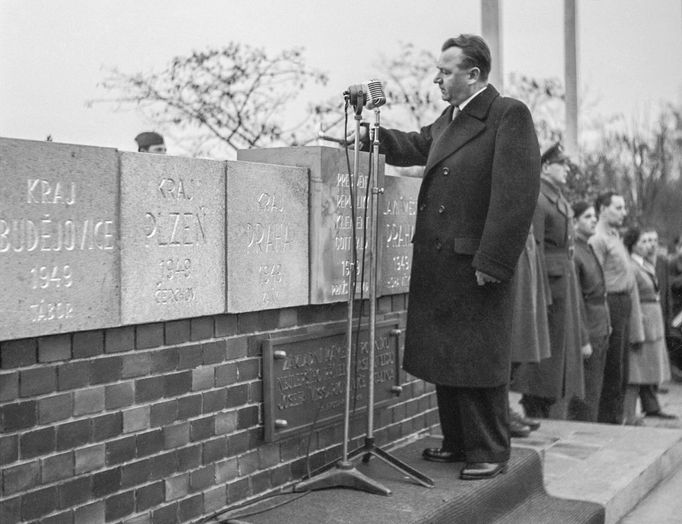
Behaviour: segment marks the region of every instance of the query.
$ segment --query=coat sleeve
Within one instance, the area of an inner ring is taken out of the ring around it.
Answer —
[[[540,180],[540,155],[538,142],[530,112],[527,107],[520,102],[512,100],[502,115],[496,134],[493,154],[489,205],[478,251],[475,255],[472,264],[474,268],[503,281],[509,280],[513,274],[520,254],[524,247],[538,199]]]
[[[604,239],[597,235],[593,235],[589,238],[588,242],[592,247],[595,254],[602,268],[603,268],[605,263],[607,252],[607,247]]]
[[[629,343],[639,343],[645,341],[643,319],[643,315],[640,300],[640,296],[637,283],[635,282],[630,291],[631,312],[629,322]]]
[[[579,304],[581,340],[581,346],[584,346],[590,342],[589,337],[587,308],[585,302],[585,294],[583,291],[586,285],[585,281],[586,277],[585,273],[585,269],[579,256],[575,255],[573,261],[576,278],[577,294]]]
[[[417,132],[406,132],[395,129],[390,129],[382,127],[379,128],[379,153],[385,155],[387,164],[401,167],[416,166],[422,166],[426,164],[428,156],[433,140],[431,129],[433,124],[423,127]],[[372,145],[368,138],[362,142],[362,151],[368,151],[371,149]]]

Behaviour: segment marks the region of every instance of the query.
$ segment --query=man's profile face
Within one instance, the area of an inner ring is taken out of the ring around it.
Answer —
[[[575,227],[576,231],[588,238],[594,234],[597,221],[596,215],[594,207],[589,207],[578,217],[575,220]]]
[[[569,167],[567,163],[562,161],[563,162],[552,162],[543,165],[543,175],[551,182],[556,185],[561,186],[565,185],[569,171]]]
[[[611,204],[605,207],[602,207],[600,215],[604,217],[605,222],[612,227],[617,227],[622,225],[626,214],[625,202],[623,197],[618,195],[613,195],[611,198]]]
[[[470,86],[473,82],[470,78],[468,69],[459,69],[464,57],[461,49],[457,47],[450,47],[441,53],[436,65],[437,71],[433,81],[439,86],[443,100],[454,106],[464,102],[470,95]]]

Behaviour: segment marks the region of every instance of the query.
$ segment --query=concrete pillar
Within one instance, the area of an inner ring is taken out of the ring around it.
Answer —
[[[566,115],[566,131],[564,141],[565,150],[570,156],[577,157],[579,152],[578,145],[578,69],[577,58],[578,46],[577,23],[577,0],[564,0],[564,38],[565,62],[564,79],[566,95],[565,99]]]
[[[503,64],[502,35],[502,27],[499,0],[481,0],[481,8],[482,36],[486,41],[491,50],[492,62],[491,70],[489,78],[489,82],[495,86],[501,92],[503,92],[504,83]]]

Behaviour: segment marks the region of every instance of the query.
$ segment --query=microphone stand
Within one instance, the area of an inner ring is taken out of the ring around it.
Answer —
[[[370,269],[369,296],[370,304],[368,374],[367,430],[364,445],[348,454],[349,429],[351,358],[352,349],[353,303],[355,299],[356,267],[352,248],[349,257],[349,289],[347,322],[346,373],[344,416],[344,438],[341,458],[334,467],[295,485],[294,491],[298,492],[335,487],[346,487],[382,495],[391,495],[391,490],[360,472],[353,465],[351,459],[363,454],[363,462],[368,463],[372,455],[407,475],[424,487],[433,487],[434,483],[432,479],[376,446],[374,436],[374,381],[377,285],[378,196],[385,190],[378,187],[380,110],[375,108],[375,122],[372,129],[373,177],[370,201],[370,218],[369,222],[370,234],[369,253]],[[363,103],[359,103],[355,106],[354,179],[350,182],[357,192],[357,176],[359,172],[360,126]]]
[[[353,306],[355,298],[356,270],[356,261],[354,257],[357,247],[357,243],[353,237],[354,242],[349,253],[348,268],[348,289],[346,339],[346,354],[345,369],[346,373],[344,413],[342,457],[332,468],[299,483],[294,486],[294,491],[299,492],[336,487],[343,487],[355,489],[375,494],[390,495],[390,490],[357,470],[349,460],[348,451],[350,416],[350,402],[353,325]],[[359,172],[360,126],[363,104],[355,106],[355,139],[353,177],[349,184],[354,190],[357,196],[357,176]],[[374,347],[371,342],[369,347]]]
[[[370,278],[369,284],[370,302],[368,374],[368,392],[367,427],[364,446],[353,451],[349,457],[351,459],[359,455],[363,454],[363,462],[367,463],[373,455],[389,465],[402,472],[424,487],[434,487],[434,481],[409,465],[401,461],[376,445],[373,433],[374,427],[374,392],[375,386],[374,377],[376,333],[377,272],[378,234],[378,198],[384,191],[384,187],[378,188],[380,111],[378,107],[374,109],[375,121],[372,130],[373,168],[374,176],[371,190],[370,217],[370,242],[369,246]]]

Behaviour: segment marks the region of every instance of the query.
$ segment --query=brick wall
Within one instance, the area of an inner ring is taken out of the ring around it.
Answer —
[[[260,348],[253,335],[346,319],[345,303],[232,315],[222,315],[2,342],[0,346],[0,462],[1,471],[0,522],[93,523],[103,522],[148,523],[186,522],[304,477],[305,473],[341,457],[342,425],[321,427],[312,432],[308,460],[308,433],[272,443],[264,443],[262,419],[262,366]],[[386,409],[376,409],[375,436],[378,445],[383,446],[404,439],[438,422],[432,387],[403,375],[404,392]],[[406,296],[398,295],[379,299],[377,321],[404,313]],[[352,423],[353,446],[363,443],[364,419]]]

